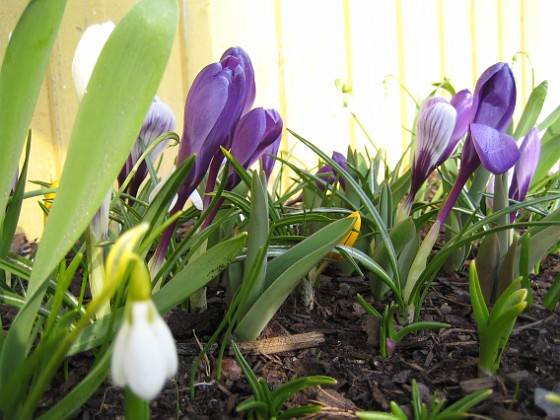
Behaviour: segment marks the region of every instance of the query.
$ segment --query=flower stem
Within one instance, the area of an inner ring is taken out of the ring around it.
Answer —
[[[127,386],[125,389],[125,399],[124,403],[125,407],[125,419],[130,420],[150,420],[150,409],[149,402],[140,398],[133,393]]]

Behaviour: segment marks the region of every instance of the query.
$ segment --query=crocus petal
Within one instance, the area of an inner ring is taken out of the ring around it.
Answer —
[[[220,60],[221,61],[228,56],[233,56],[240,60],[240,64],[243,68],[245,75],[245,85],[243,105],[243,109],[242,114],[246,114],[252,108],[256,95],[256,89],[254,71],[250,58],[246,51],[239,47],[231,47],[224,52]]]
[[[474,124],[469,125],[474,147],[479,158],[484,167],[494,174],[501,174],[505,172],[515,165],[519,158],[520,154],[514,139],[510,136],[497,130],[482,124]]]
[[[455,146],[460,139],[466,134],[468,127],[471,109],[473,100],[473,96],[469,89],[465,89],[458,92],[451,98],[450,103],[455,108],[457,115],[456,123],[451,138],[451,143]]]
[[[469,89],[465,89],[459,92],[458,92],[451,98],[450,103],[455,109],[457,114],[455,126],[448,145],[438,160],[436,167],[439,166],[453,154],[459,142],[467,132],[470,121],[470,113],[473,99],[472,94]]]
[[[505,131],[511,120],[514,111],[516,100],[516,89],[514,77],[509,66],[505,63],[496,63],[485,71],[478,80],[473,97],[473,101],[471,109],[471,122],[483,124],[487,125],[500,131]]]
[[[111,21],[101,24],[90,25],[83,34],[78,45],[73,59],[72,68],[72,73],[75,87],[79,97],[81,99],[85,93],[90,78],[98,58],[108,38],[114,29],[115,25]]]
[[[267,147],[264,151],[261,157],[261,164],[267,180],[269,179],[271,175],[276,161],[275,156],[277,156],[278,151],[281,143],[282,133],[274,140],[272,144]]]
[[[262,108],[255,108],[241,118],[235,130],[232,143],[231,153],[239,162],[244,168],[248,168],[261,157],[265,149],[275,141],[281,133],[282,129],[282,120],[279,115],[275,110],[265,110]]]
[[[176,122],[174,114],[170,107],[156,97],[152,102],[151,106],[145,119],[138,137],[138,140],[142,142],[144,150],[150,145],[151,145],[156,138],[167,132],[172,132],[175,128]],[[150,152],[150,157],[154,162],[163,151],[169,141],[162,141]],[[143,152],[140,149],[140,154]],[[138,154],[137,160],[140,156]]]
[[[540,156],[541,146],[541,142],[537,128],[532,128],[524,139],[520,147],[520,157],[515,166],[514,173],[509,191],[509,197],[514,200],[519,201],[524,200],[530,185],[532,178],[537,167]]]
[[[412,182],[411,191],[415,194],[439,162],[442,155],[447,148],[456,122],[456,118],[457,114],[454,107],[444,99],[435,97],[427,100],[420,110],[417,124],[414,160],[412,170]]]
[[[182,163],[185,159],[193,154],[197,155],[191,177],[190,185],[197,185],[203,178],[213,157],[221,146],[227,147],[228,138],[241,115],[243,108],[245,77],[244,71],[239,60],[232,56],[228,56],[222,62],[211,64],[203,69],[195,79],[186,100],[184,130],[178,154],[178,163]]]

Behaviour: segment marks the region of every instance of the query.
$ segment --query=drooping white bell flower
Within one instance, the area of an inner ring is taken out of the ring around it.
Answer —
[[[166,380],[176,374],[178,367],[178,358],[174,340],[170,330],[162,318],[150,297],[151,293],[151,284],[148,270],[144,262],[132,258],[133,268],[130,276],[127,305],[125,309],[125,315],[120,329],[117,334],[111,360],[111,370],[113,381],[117,386],[123,387],[127,386],[134,394],[145,400],[152,400],[161,392]]]
[[[161,392],[166,380],[176,374],[178,366],[178,359],[174,340],[168,327],[161,317],[152,301],[148,300],[133,302],[130,308],[130,313],[124,321],[117,335],[112,357],[111,369],[113,381],[117,386],[123,387],[128,386],[133,393],[145,400],[152,400]]]
[[[109,21],[102,24],[96,24],[89,26],[83,34],[78,45],[73,59],[72,68],[72,74],[76,90],[80,99],[81,100],[86,91],[87,86],[98,58],[106,42],[113,30],[115,26],[113,22]]]

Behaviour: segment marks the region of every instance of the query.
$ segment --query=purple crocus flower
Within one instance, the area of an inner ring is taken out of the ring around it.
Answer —
[[[136,141],[118,177],[119,184],[123,183],[130,172],[148,146],[158,137],[164,133],[175,130],[175,117],[170,107],[156,97],[153,101],[148,112]],[[128,194],[135,196],[140,186],[147,174],[147,166],[144,160],[140,165],[137,171],[133,177],[128,187]],[[161,141],[149,154],[149,159],[153,162],[160,156],[169,141]]]
[[[171,210],[172,215],[180,210],[208,171],[211,163],[221,146],[227,148],[234,129],[241,116],[248,96],[245,91],[247,83],[243,60],[228,54],[217,63],[213,63],[202,69],[193,82],[186,99],[184,118],[184,130],[182,136],[177,158],[178,166],[191,156],[196,155],[193,168],[184,182],[179,189],[176,203]],[[151,269],[156,272],[163,262],[175,225],[171,224],[164,232],[157,248],[151,264]]]
[[[510,169],[519,159],[519,151],[513,138],[504,133],[510,122],[513,114],[516,100],[516,90],[514,77],[507,63],[497,63],[486,70],[479,79],[474,92],[472,106],[470,112],[470,123],[461,158],[460,168],[454,185],[448,197],[437,218],[440,225],[444,223],[448,216],[452,207],[469,177],[478,167],[482,163],[484,167],[494,174],[501,174]]]
[[[523,201],[526,195],[533,176],[539,162],[541,147],[541,143],[538,131],[534,126],[525,137],[520,147],[520,157],[514,168],[513,176],[509,190],[509,198],[518,202]],[[510,213],[510,221],[512,224],[516,217],[516,213]]]
[[[248,168],[260,158],[270,146],[278,145],[281,138],[283,123],[282,119],[279,113],[275,109],[267,110],[261,108],[257,108],[250,111],[245,115],[241,119],[237,125],[234,134],[231,149],[231,153],[244,168]],[[232,188],[238,182],[239,178],[232,168],[228,180],[228,188]]]
[[[282,133],[283,123],[282,119],[276,110],[266,110],[262,108],[257,108],[250,111],[241,118],[236,127],[232,139],[232,143],[230,151],[231,155],[246,169],[256,162],[263,155],[267,148],[275,143],[278,143]],[[234,169],[230,168],[225,187],[226,190],[231,190],[239,183],[240,177]],[[207,227],[212,221],[224,200],[222,196],[211,213],[207,217],[201,227]],[[212,191],[215,185],[216,173],[210,172],[206,190],[207,193]],[[204,198],[204,207],[208,206],[211,200],[211,196],[207,194]]]
[[[315,174],[322,179],[324,179],[326,183],[332,185],[338,177],[336,170],[329,165],[325,165],[321,166]],[[338,152],[334,151],[331,157],[335,162],[345,170],[347,170],[347,158],[342,154]],[[345,179],[339,178],[340,185],[344,190],[345,186]],[[322,191],[324,191],[324,185],[320,183],[317,183],[317,187]]]
[[[197,75],[189,91],[186,102],[184,121],[184,130],[178,154],[178,165],[192,155],[196,155],[194,166],[188,181],[180,193],[178,205],[182,206],[193,188],[199,184],[207,171],[212,159],[221,146],[226,147],[235,126],[241,116],[246,97],[245,91],[246,79],[242,61],[234,56],[227,56],[218,63],[214,63],[207,66]]]

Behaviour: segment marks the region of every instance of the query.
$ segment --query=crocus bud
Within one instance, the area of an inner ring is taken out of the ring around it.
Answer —
[[[72,68],[72,73],[75,87],[81,101],[81,99],[85,93],[94,68],[102,49],[113,30],[115,26],[111,21],[101,24],[96,24],[89,26],[83,34],[78,45],[73,59]]]
[[[233,134],[230,153],[246,170],[261,157],[267,148],[280,138],[282,131],[283,122],[278,112],[274,110],[265,110],[262,108],[257,108],[250,111],[241,118],[237,125]],[[214,163],[221,163],[215,157],[211,167],[205,192],[209,193],[214,187],[219,166]],[[231,190],[239,183],[240,178],[237,172],[231,167],[226,184],[224,189]],[[223,197],[210,215],[204,221],[203,227],[207,226],[213,219],[223,200]],[[211,200],[211,196],[207,194],[204,198],[204,207],[208,206]]]
[[[142,154],[154,141],[158,137],[165,133],[175,129],[175,117],[173,112],[169,106],[156,97],[152,102],[139,134],[125,163],[118,177],[119,184],[123,183]],[[127,192],[135,197],[140,186],[147,174],[147,166],[145,162],[142,162],[130,183]],[[158,143],[149,154],[149,159],[153,162],[160,156],[168,143],[168,140]]]
[[[507,63],[497,63],[489,68],[482,74],[477,83],[473,97],[473,101],[470,114],[470,121],[500,132],[504,132],[510,123],[514,111],[516,100],[516,90],[514,77]],[[461,166],[472,173],[481,162],[485,164],[485,159],[476,152],[501,150],[498,154],[503,155],[510,153],[516,154],[513,150],[514,142],[512,138],[492,134],[490,130],[479,127],[475,133],[483,137],[474,136],[471,128],[463,149],[461,161]],[[475,144],[479,139],[483,142],[496,140],[496,143],[491,143],[489,150],[484,144],[477,148]],[[499,170],[503,172],[513,166],[515,162],[507,168],[503,169],[504,165],[499,165]],[[493,168],[487,167],[489,171],[493,172]]]
[[[324,179],[326,183],[332,185],[335,181],[338,175],[337,171],[329,165],[325,165],[321,166],[315,174],[322,179]],[[347,159],[344,155],[339,152],[334,151],[331,157],[335,162],[345,170],[347,170]],[[345,180],[341,178],[339,180],[340,184],[343,189],[345,188]],[[317,187],[322,191],[324,191],[324,187],[323,184],[317,183]]]
[[[271,175],[276,161],[275,156],[277,156],[278,151],[281,143],[281,134],[272,144],[265,149],[263,154],[261,157],[261,164],[267,180],[269,179]]]
[[[509,198],[518,202],[524,200],[530,185],[533,176],[539,162],[541,147],[541,143],[538,131],[534,126],[525,137],[520,147],[520,156],[514,168],[514,172],[509,191]],[[510,221],[513,222],[516,216],[513,212],[510,216]]]
[[[411,178],[412,178],[411,193],[414,196],[424,182],[435,168],[440,158],[446,150],[448,146],[456,123],[457,113],[454,107],[446,100],[442,98],[434,97],[427,100],[420,109],[417,123],[415,147]]]
[[[262,108],[257,108],[250,111],[242,117],[236,127],[233,137],[231,149],[231,153],[244,168],[248,168],[260,158],[267,148],[279,139],[282,133],[283,121],[279,114],[276,110],[266,110]]]
[[[232,56],[240,60],[240,64],[243,68],[245,75],[245,87],[243,105],[244,103],[242,114],[246,114],[253,106],[256,95],[256,89],[254,71],[249,55],[240,47],[231,47],[224,52],[220,60],[221,61],[228,56]]]
[[[354,245],[358,238],[360,232],[361,226],[361,216],[358,210],[348,216],[348,218],[354,218],[355,220],[354,224],[350,232],[340,241],[340,245],[343,245],[351,247]],[[343,258],[341,254],[333,253],[329,253],[328,256],[329,258],[337,260],[341,260]]]
[[[193,188],[201,181],[207,171],[213,157],[220,147],[225,145],[241,115],[244,106],[245,94],[245,74],[240,60],[232,56],[228,56],[220,62],[207,65],[196,77],[189,91],[185,105],[184,130],[178,154],[178,163],[182,163],[188,157],[196,154],[194,167],[189,178],[189,185]]]

